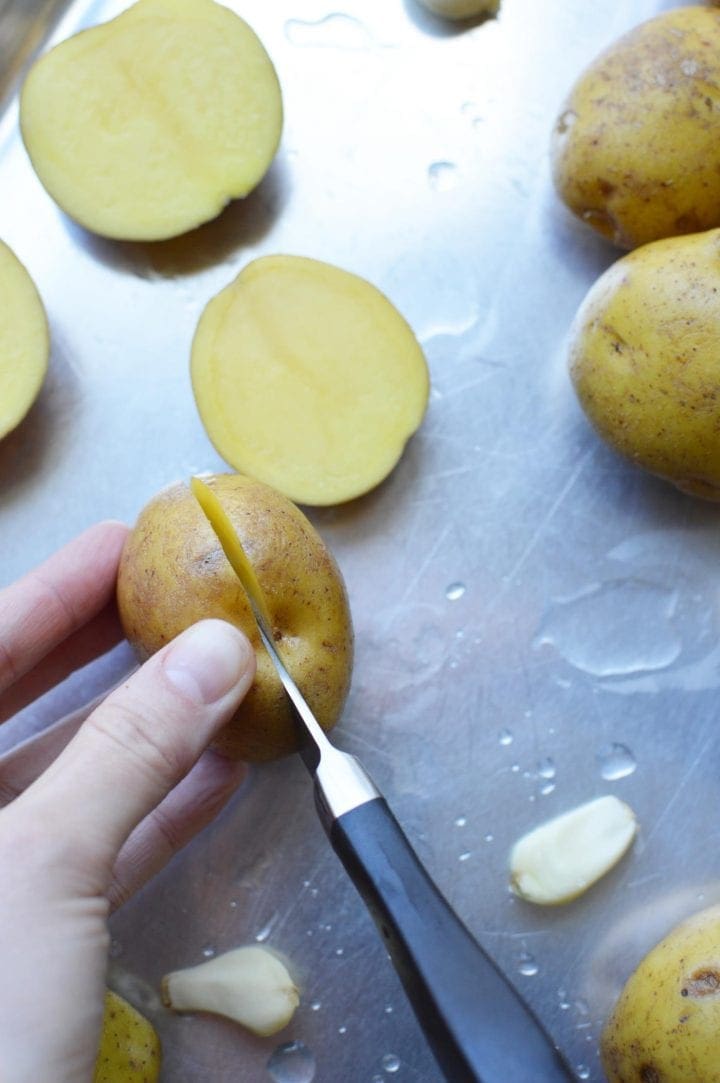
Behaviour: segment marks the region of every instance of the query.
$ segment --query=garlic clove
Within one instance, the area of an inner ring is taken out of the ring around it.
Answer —
[[[537,827],[516,842],[510,855],[510,881],[512,890],[523,899],[542,905],[552,905],[567,902],[580,895],[612,868],[626,852],[635,837],[637,824],[634,812],[627,804],[612,796],[605,796],[579,806]]]
[[[162,993],[164,1004],[178,1012],[204,1011],[222,1015],[232,1019],[259,1035],[266,1036],[276,1033],[288,1024],[300,1002],[299,992],[285,965],[273,952],[260,946],[250,945],[230,951],[197,966],[173,972],[162,979]]]

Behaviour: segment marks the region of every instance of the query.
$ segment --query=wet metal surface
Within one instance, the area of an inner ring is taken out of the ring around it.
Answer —
[[[571,1058],[579,1079],[601,1080],[596,1049],[602,1022],[624,978],[646,949],[682,915],[720,898],[716,700],[720,681],[718,512],[629,467],[596,441],[575,403],[565,372],[564,343],[569,323],[586,290],[617,253],[561,209],[550,186],[546,146],[552,124],[570,82],[603,45],[670,3],[505,0],[497,21],[449,28],[402,0],[236,0],[274,58],[285,95],[286,125],[279,157],[257,192],[193,235],[155,246],[111,243],[88,235],[61,214],[39,186],[21,146],[12,96],[0,124],[0,235],[30,268],[48,308],[53,340],[52,370],[41,398],[21,428],[0,445],[0,578],[7,583],[94,520],[110,516],[132,521],[143,503],[163,485],[198,470],[222,469],[194,408],[188,372],[189,343],[204,303],[256,255],[283,251],[328,260],[369,278],[393,299],[424,343],[434,388],[426,423],[385,485],[349,506],[310,513],[347,576],[357,635],[355,682],[338,738],[373,773],[431,871],[468,924],[513,978]],[[113,920],[112,981],[155,1019],[164,1038],[166,1081],[370,1083],[387,1080],[437,1083],[439,1078],[373,928],[321,832],[302,765],[290,760],[256,771],[221,820]],[[541,820],[603,793],[616,793],[636,809],[642,830],[631,854],[585,897],[557,911],[534,909],[508,894],[506,864],[511,842]],[[303,1002],[289,1029],[275,1039],[258,1040],[217,1019],[168,1019],[156,998],[161,974],[254,939],[290,957],[302,982]],[[2,746],[71,709],[125,671],[131,660],[121,649],[0,731]],[[0,0],[1,87],[10,87],[24,58],[62,5]],[[67,6],[56,33],[65,35],[120,11],[119,3],[82,0]]]

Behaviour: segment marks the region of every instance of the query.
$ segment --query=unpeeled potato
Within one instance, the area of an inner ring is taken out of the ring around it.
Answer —
[[[615,263],[592,287],[578,312],[570,334],[570,374],[581,405],[601,437],[631,461],[668,480],[687,493],[717,501],[720,497],[720,229],[688,237],[672,238],[639,248]]]
[[[609,1083],[720,1083],[720,1057],[718,1053],[718,1035],[720,1031],[720,907],[716,906],[700,912],[678,926],[644,958],[627,982],[604,1030],[601,1042],[602,1063]]]
[[[112,991],[106,991],[104,1013],[100,1044],[92,1083],[156,1083],[159,1077],[161,1062],[161,1050],[158,1036],[151,1023],[131,1005]]]
[[[39,393],[47,372],[49,353],[49,333],[45,311],[36,287],[27,271],[8,246],[0,242],[0,439],[12,431],[23,420]]]
[[[178,235],[215,217],[231,199],[244,196],[260,181],[276,152],[282,124],[282,102],[276,74],[266,51],[250,27],[228,8],[211,0],[140,0],[118,17],[62,42],[34,64],[25,80],[20,99],[20,127],[31,161],[43,185],[64,211],[88,229],[108,237],[130,240],[156,240]]]
[[[720,176],[717,153],[720,136],[720,11],[706,6],[690,6],[667,11],[632,30],[602,53],[582,74],[563,105],[554,130],[552,150],[553,177],[558,192],[571,210],[595,229],[623,248],[631,248],[662,238],[697,232],[720,225]]]
[[[361,495],[380,483],[397,464],[407,441],[421,423],[427,404],[429,385],[427,363],[412,330],[388,299],[366,280],[331,265],[302,257],[277,255],[254,260],[206,306],[193,341],[191,366],[194,395],[207,433],[224,460],[234,468],[266,482],[300,504],[321,505],[340,503]]]
[[[247,696],[216,742],[229,755],[254,761],[269,760],[298,750],[296,728],[289,702],[260,637],[247,597],[204,514],[187,484],[176,484],[158,495],[143,509],[122,553],[118,582],[118,604],[125,633],[141,659],[145,659],[193,623],[208,616],[227,620],[245,631],[257,652],[257,676]],[[326,731],[338,721],[349,687],[352,665],[352,624],[343,580],[334,559],[308,520],[290,501],[266,485],[246,477],[227,474],[205,479],[215,492],[237,532],[264,595],[279,653]]]

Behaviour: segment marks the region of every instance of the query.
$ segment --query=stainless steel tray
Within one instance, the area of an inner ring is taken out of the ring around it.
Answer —
[[[288,119],[279,157],[257,192],[192,237],[155,246],[112,244],[89,236],[60,214],[35,179],[19,139],[12,95],[0,127],[0,234],[29,266],[48,306],[54,345],[51,374],[40,401],[20,430],[0,445],[0,578],[8,582],[91,522],[107,516],[131,519],[158,488],[195,470],[222,468],[197,419],[188,376],[189,341],[205,301],[258,253],[287,251],[329,260],[368,277],[393,298],[425,344],[434,382],[429,416],[389,481],[361,501],[310,515],[336,553],[349,585],[357,635],[357,666],[339,740],[373,772],[430,869],[470,926],[519,986],[573,1060],[579,1079],[601,1080],[596,1041],[610,1004],[637,959],[677,918],[720,897],[716,702],[720,680],[718,512],[625,465],[599,444],[579,413],[565,374],[564,338],[585,290],[617,254],[560,208],[548,180],[547,142],[556,111],[569,84],[603,44],[671,3],[504,0],[499,19],[469,29],[444,27],[402,0],[246,0],[233,3],[266,42],[283,84]],[[113,979],[154,1017],[163,1035],[167,1082],[269,1080],[268,1061],[282,1043],[305,1043],[273,1062],[276,1081],[299,1083],[312,1077],[322,1083],[440,1079],[373,929],[316,823],[308,780],[290,759],[258,771],[219,821],[113,921]],[[506,858],[513,839],[540,820],[600,793],[616,793],[632,803],[643,826],[636,847],[618,869],[580,901],[558,910],[532,909],[507,893]],[[303,979],[303,1004],[286,1034],[261,1042],[218,1020],[166,1017],[155,995],[162,973],[255,938],[274,945],[292,958]],[[0,1],[1,84],[9,92],[19,66],[55,20],[58,37],[115,14],[124,5],[106,0],[59,2]],[[0,730],[4,746],[90,696],[131,663],[121,648]]]

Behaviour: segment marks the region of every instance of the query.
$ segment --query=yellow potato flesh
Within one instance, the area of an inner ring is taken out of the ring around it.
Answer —
[[[256,260],[207,305],[198,326],[192,349],[192,381],[197,404],[208,435],[223,458],[236,469],[265,481],[297,502],[312,505],[336,504],[363,494],[383,480],[395,466],[409,437],[420,425],[428,400],[428,372],[424,355],[408,324],[376,288],[357,276],[321,262],[293,256],[273,256]]]
[[[0,241],[0,439],[14,429],[23,419],[38,395],[47,371],[49,351],[48,327],[44,308],[36,288],[27,271],[10,249]]]
[[[570,373],[581,404],[600,435],[621,454],[686,491],[711,500],[720,500],[720,352],[720,229],[702,234],[660,241],[634,251],[613,265],[590,290],[576,317],[570,337]]]
[[[159,1079],[161,1060],[160,1043],[156,1032],[148,1020],[122,998],[109,990],[106,995],[100,1046],[94,1072],[93,1083],[154,1083]]]
[[[668,11],[636,28],[604,52],[580,77],[560,112],[553,138],[553,171],[556,188],[571,210],[618,245],[629,249],[657,239],[697,232],[720,225],[720,175],[717,168],[717,147],[720,140],[720,10],[695,6]]]
[[[262,179],[276,151],[282,124],[282,103],[276,75],[270,60],[253,31],[229,9],[210,0],[141,0],[114,20],[69,38],[40,59],[32,68],[22,89],[20,115],[23,139],[39,179],[61,208],[84,227],[108,237],[132,240],[156,240],[178,235],[215,217],[231,199],[244,196]]]
[[[208,520],[186,484],[178,484],[158,495],[143,509],[123,551],[118,578],[118,603],[125,634],[141,659],[147,658],[195,621],[210,617],[225,619],[243,630],[256,650],[257,676],[247,696],[216,744],[232,757],[258,761],[269,760],[298,750],[297,733],[289,702],[272,663],[264,648],[245,590],[230,565]],[[221,475],[205,479],[217,496],[253,568],[268,609],[278,651],[324,729],[329,730],[339,719],[350,683],[353,638],[350,612],[341,573],[326,546],[304,515],[285,497],[258,481],[239,475]]]
[[[699,913],[677,927],[644,958],[625,986],[603,1033],[601,1044],[602,1063],[609,1083],[720,1083],[720,1058],[718,1054],[718,1035],[720,1027],[720,909],[715,907]]]

